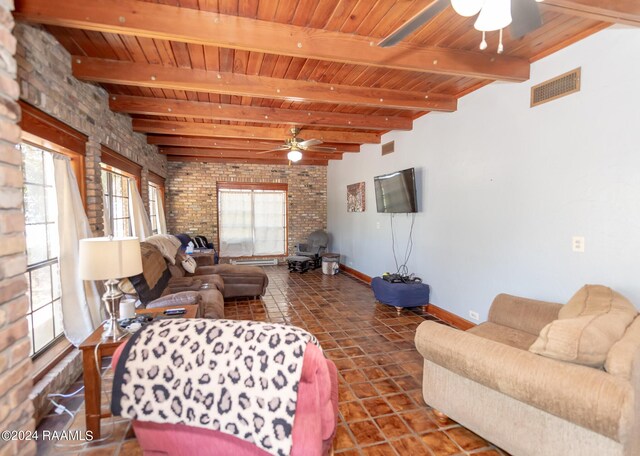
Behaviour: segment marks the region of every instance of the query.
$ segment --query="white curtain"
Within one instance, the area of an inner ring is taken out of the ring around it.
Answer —
[[[280,254],[284,252],[285,244],[285,209],[286,205],[284,192],[254,192],[253,196],[254,200],[254,256]]]
[[[140,241],[144,241],[148,237],[152,235],[151,223],[146,211],[141,197],[138,191],[136,181],[133,179],[128,179],[129,195],[129,213],[132,232],[132,236],[138,237]]]
[[[162,195],[158,191],[156,202],[157,226],[158,230],[158,234],[167,234],[166,222],[164,209],[164,205],[162,199]]]
[[[220,225],[220,255],[230,257],[278,255],[285,253],[286,199],[286,193],[281,191],[221,190],[219,194],[218,205]]]
[[[95,282],[80,280],[79,265],[79,240],[93,236],[84,209],[76,178],[73,172],[69,158],[55,154],[54,159],[54,175],[58,209],[59,259],[59,270],[61,286],[61,302],[65,335],[75,347],[85,340],[102,322],[101,313],[100,295]]]
[[[252,204],[251,191],[226,191],[219,191],[218,208],[221,215],[219,218],[220,222],[220,247],[221,255],[229,257],[251,256],[253,253],[252,210]]]

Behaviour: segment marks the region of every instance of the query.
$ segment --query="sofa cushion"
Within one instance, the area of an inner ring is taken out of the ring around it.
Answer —
[[[542,329],[538,338],[528,350],[534,353],[556,359],[596,367],[602,367],[609,351],[615,342],[621,339],[627,327],[638,313],[628,300],[618,293],[607,287],[599,285],[586,285],[574,295],[566,306],[559,313],[559,319],[550,323]]]
[[[167,295],[150,302],[146,306],[146,308],[171,307],[175,306],[198,305],[202,302],[202,297],[200,293],[193,291],[185,291]]]
[[[534,343],[537,337],[526,332],[517,330],[509,327],[489,322],[485,322],[466,331],[478,336],[524,350],[528,350],[530,346]]]
[[[143,273],[128,278],[128,280],[134,288],[141,302],[145,304],[160,297],[167,286],[170,278],[170,274],[165,261],[158,249],[151,244],[141,241],[140,246],[141,250]],[[123,280],[120,285],[122,291],[126,293],[123,289],[127,289],[127,280]]]
[[[623,337],[612,346],[607,355],[605,363],[605,370],[611,374],[623,378],[627,380],[631,380],[633,365],[635,357],[640,350],[640,317],[636,317],[634,321],[629,325]]]

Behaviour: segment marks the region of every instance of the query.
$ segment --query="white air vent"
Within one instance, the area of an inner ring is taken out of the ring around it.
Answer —
[[[240,260],[230,260],[230,263],[236,265],[249,265],[258,266],[277,265],[278,263],[277,259],[242,259]]]
[[[537,85],[531,88],[531,107],[537,106],[544,103],[554,100],[579,91],[580,90],[581,68],[577,68],[571,71]]]
[[[394,145],[395,145],[393,140],[382,145],[381,151],[383,156],[389,154],[393,153],[395,150]]]

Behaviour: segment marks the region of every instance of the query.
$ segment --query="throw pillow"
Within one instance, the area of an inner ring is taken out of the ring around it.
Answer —
[[[197,265],[196,260],[192,257],[189,256],[184,260],[181,263],[183,267],[188,273],[195,273]]]
[[[627,327],[637,315],[637,310],[625,297],[607,287],[599,285],[584,285],[560,311],[558,319],[548,324],[542,329],[538,338],[529,348],[531,352],[559,360],[601,368],[605,361],[608,353],[613,344],[622,337]]]

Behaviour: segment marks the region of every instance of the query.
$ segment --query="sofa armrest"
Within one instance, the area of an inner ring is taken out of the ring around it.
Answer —
[[[538,336],[543,327],[557,318],[562,305],[557,303],[541,301],[504,294],[500,294],[495,297],[489,312],[488,319],[491,322],[518,330],[526,332],[533,335]]]
[[[626,437],[634,422],[634,393],[630,383],[600,370],[584,366],[554,360],[427,320],[418,327],[415,339],[416,347],[425,359],[461,376],[495,390],[512,398],[618,441]]]
[[[185,291],[167,295],[150,302],[146,306],[146,308],[151,309],[161,307],[181,306],[190,305],[197,305],[202,301],[202,296],[197,291]]]

